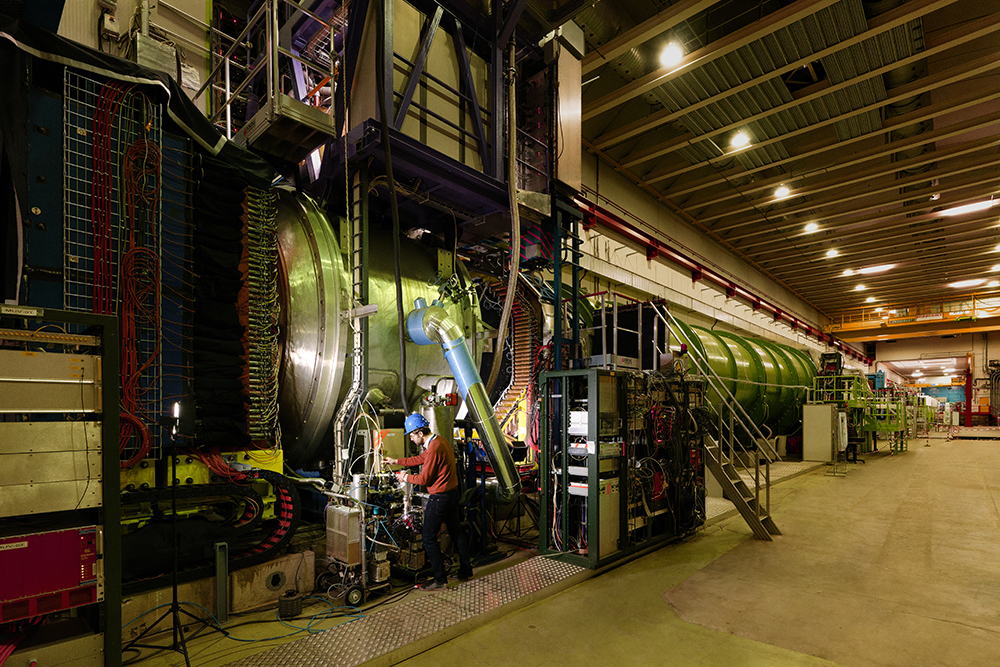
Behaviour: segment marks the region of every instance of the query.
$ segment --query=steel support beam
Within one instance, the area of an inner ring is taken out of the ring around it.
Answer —
[[[401,130],[402,126],[423,72],[427,57],[443,15],[443,8],[439,5],[433,15],[425,25],[425,31],[413,70],[410,75],[405,91],[395,118],[394,126],[395,130]]]
[[[476,88],[472,73],[461,24],[456,17],[454,21],[454,31],[453,35],[456,58],[459,66],[460,80],[465,88],[465,92],[468,97],[469,111],[472,117],[474,130],[478,145],[478,150],[484,170],[488,169],[490,164],[490,148],[486,144],[486,137]],[[492,120],[496,124],[498,114],[497,109],[493,109]],[[498,146],[493,146],[491,150],[496,151]],[[496,174],[491,174],[487,174],[496,178]]]

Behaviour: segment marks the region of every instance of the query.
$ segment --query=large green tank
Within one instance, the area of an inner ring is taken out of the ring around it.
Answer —
[[[810,387],[817,370],[813,360],[805,353],[789,346],[761,339],[745,337],[730,333],[711,330],[677,321],[684,336],[708,362],[717,375],[722,378],[726,387],[754,423],[761,427],[766,435],[790,435],[798,430],[801,418],[801,406],[807,396],[804,387]],[[713,390],[708,396],[709,401],[716,403],[721,399]]]

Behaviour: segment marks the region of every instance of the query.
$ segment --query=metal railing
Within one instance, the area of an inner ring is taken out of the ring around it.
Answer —
[[[700,375],[719,398],[718,405],[706,400],[706,405],[716,418],[718,426],[717,462],[722,466],[730,463],[745,483],[748,476],[753,482],[754,508],[760,517],[762,487],[765,491],[763,506],[766,515],[770,516],[770,464],[779,457],[770,440],[761,431],[726,386],[724,380],[715,372],[695,341],[689,339],[677,321],[665,306],[661,308],[651,303],[654,312],[667,328],[670,336],[687,345],[688,357]],[[741,432],[755,444],[756,449],[744,450],[738,437]],[[761,461],[763,457],[763,487],[761,477]],[[708,455],[714,455],[708,450]]]
[[[938,302],[908,302],[850,309],[841,312],[834,326],[862,325],[866,324],[879,325],[883,323],[894,324],[904,324],[939,321],[954,321],[966,318],[1000,316],[1000,294],[990,293],[973,293],[955,296]]]
[[[228,138],[232,138],[239,125],[248,120],[234,118],[234,109],[237,103],[247,103],[248,116],[253,117],[254,97],[262,105],[275,103],[277,94],[285,94],[293,101],[308,106],[315,106],[310,102],[324,85],[336,85],[338,57],[334,50],[333,32],[343,29],[342,21],[324,18],[290,0],[265,0],[251,18],[243,30],[224,53],[215,56],[216,62],[204,83],[194,96],[195,101],[209,90],[221,95],[221,103],[211,105],[210,121],[224,124]],[[280,16],[283,5],[290,9],[290,16],[282,23]],[[241,81],[234,81],[234,69],[245,73]],[[235,56],[241,49],[247,64],[239,63]],[[308,39],[308,45],[298,47],[304,36]],[[318,41],[326,48],[313,48]],[[291,74],[282,75],[286,65]],[[333,106],[332,96],[327,113]]]

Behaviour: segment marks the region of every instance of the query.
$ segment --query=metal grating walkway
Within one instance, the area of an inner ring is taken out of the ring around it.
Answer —
[[[343,624],[321,633],[230,663],[234,667],[350,667],[359,665],[445,630],[459,623],[480,616],[584,571],[581,567],[544,557],[536,557],[511,567],[436,593],[428,593],[352,622]]]

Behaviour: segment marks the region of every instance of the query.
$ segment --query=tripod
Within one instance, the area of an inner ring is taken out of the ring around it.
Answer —
[[[224,629],[205,620],[180,607],[178,596],[178,558],[179,546],[178,542],[176,488],[178,481],[176,474],[176,468],[179,444],[177,430],[178,416],[171,418],[161,418],[161,425],[170,426],[171,430],[169,453],[171,463],[170,472],[170,492],[172,559],[171,575],[172,585],[172,597],[168,610],[165,612],[137,636],[123,647],[123,651],[132,648],[148,648],[174,651],[183,654],[187,667],[191,666],[181,615],[185,615],[201,626],[192,634],[191,639],[205,627],[229,636]],[[139,642],[167,617],[171,617],[172,631],[172,642],[169,646],[141,643]]]

